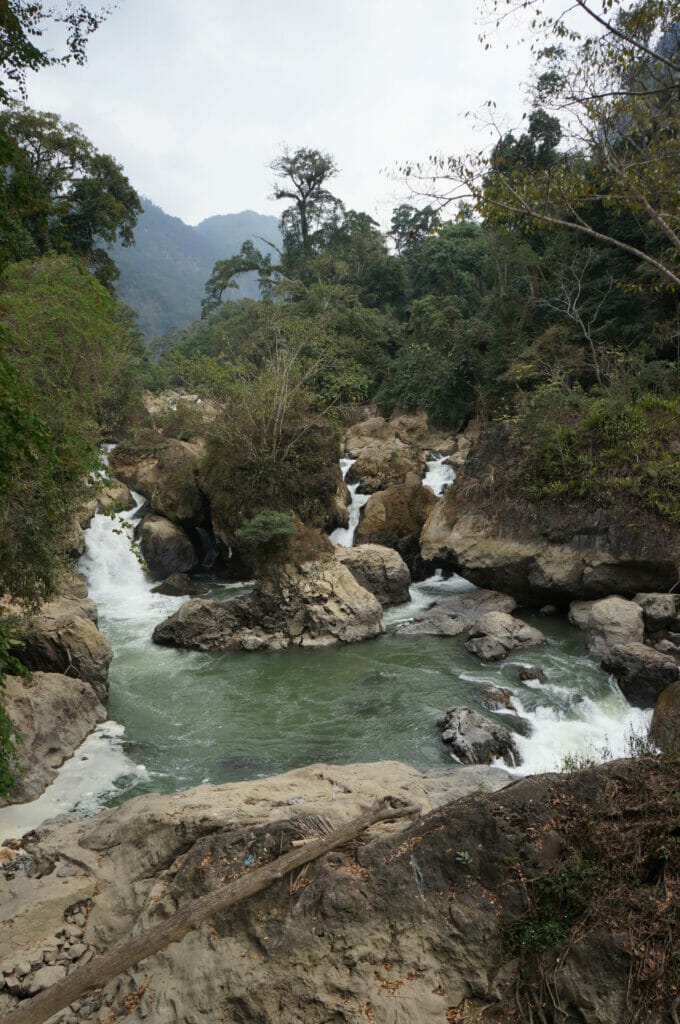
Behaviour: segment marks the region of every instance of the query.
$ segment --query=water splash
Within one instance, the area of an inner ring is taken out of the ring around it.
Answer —
[[[442,495],[445,489],[453,483],[456,477],[455,469],[447,461],[448,456],[438,456],[433,453],[433,458],[426,462],[426,471],[422,481],[423,485],[428,486],[437,497]]]
[[[348,484],[351,500],[349,507],[349,524],[347,528],[339,527],[331,533],[329,539],[334,543],[348,548],[353,546],[355,533],[361,517],[361,510],[369,500],[370,495],[360,494],[358,490],[360,484]],[[350,468],[357,459],[344,458],[339,461],[343,480],[344,480]]]

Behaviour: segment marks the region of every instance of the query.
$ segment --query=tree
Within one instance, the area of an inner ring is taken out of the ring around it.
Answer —
[[[218,261],[214,265],[211,276],[206,283],[205,290],[206,294],[201,304],[202,310],[201,317],[205,317],[221,305],[224,292],[228,289],[238,289],[238,284],[235,279],[241,274],[251,271],[258,271],[263,282],[270,283],[272,272],[271,255],[262,255],[255,247],[251,241],[247,240],[242,245],[239,253],[233,257]]]
[[[67,2],[61,11],[38,0],[1,0],[0,5],[0,67],[2,74],[0,81],[0,103],[6,103],[17,95],[26,98],[26,73],[57,65],[65,65],[71,62],[81,65],[86,61],[86,48],[89,37],[102,23],[112,10],[110,6],[93,7],[84,3]],[[42,46],[42,36],[49,31],[51,39],[55,29],[61,36],[58,52]]]
[[[440,214],[434,207],[429,204],[419,209],[407,203],[403,203],[394,209],[392,216],[390,235],[400,256],[408,258],[419,248],[425,238],[434,234],[441,224]]]
[[[0,245],[0,255],[7,259],[50,252],[71,253],[81,256],[104,285],[111,288],[119,272],[107,250],[118,238],[124,246],[134,244],[134,226],[142,209],[138,195],[113,157],[98,152],[76,125],[63,122],[57,114],[36,112],[21,104],[14,103],[0,113],[0,188],[6,211],[6,234]]]
[[[411,165],[404,169],[416,192],[437,195],[441,204],[472,199],[487,222],[516,226],[529,224],[563,229],[628,253],[654,270],[659,286],[680,288],[680,68],[678,28],[680,21],[680,0],[601,0],[599,6],[579,0],[561,17],[551,21],[539,0],[494,0],[490,8],[498,15],[504,10],[529,12],[533,47],[542,69],[533,85],[534,110],[528,135],[514,142],[498,130],[498,141],[492,153],[437,159],[428,166]],[[624,237],[625,219],[602,224],[602,209],[630,214],[643,230],[636,242]],[[591,35],[578,30],[568,16],[576,9],[586,13],[598,27]],[[544,132],[544,147],[527,151],[524,144],[538,128]],[[559,152],[555,147],[557,120],[563,137]]]
[[[282,233],[284,237],[284,249],[289,257],[301,252],[303,257],[309,257],[314,251],[315,236],[329,221],[333,221],[342,210],[342,203],[326,189],[326,182],[338,173],[338,169],[331,155],[315,149],[302,147],[292,153],[287,149],[270,165],[280,182],[275,184],[272,199],[292,199],[292,206],[285,210],[281,219]]]

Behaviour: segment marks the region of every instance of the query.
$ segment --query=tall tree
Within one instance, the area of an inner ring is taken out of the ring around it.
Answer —
[[[279,180],[274,184],[273,199],[291,199],[292,205],[282,214],[282,232],[284,236],[284,246],[289,252],[300,250],[306,258],[312,254],[315,234],[342,211],[342,203],[327,190],[326,183],[339,171],[332,155],[314,149],[302,147],[291,153],[288,149],[270,165]]]

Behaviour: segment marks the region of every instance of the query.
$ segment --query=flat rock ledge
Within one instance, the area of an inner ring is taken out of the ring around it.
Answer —
[[[338,560],[332,559],[285,567],[278,574],[258,580],[251,594],[224,602],[197,599],[188,601],[154,630],[153,641],[159,644],[205,651],[281,651],[293,646],[318,648],[366,640],[380,635],[384,630],[382,608],[377,598],[357,582],[348,568]]]

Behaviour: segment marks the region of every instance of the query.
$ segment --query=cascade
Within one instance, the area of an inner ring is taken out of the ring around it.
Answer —
[[[351,501],[349,507],[349,526],[345,528],[339,527],[331,533],[329,539],[334,543],[346,547],[352,547],[354,543],[354,536],[360,520],[361,510],[369,500],[370,495],[358,493],[359,483],[347,485],[351,496]],[[339,461],[343,480],[345,480],[347,473],[357,459],[343,458]]]

